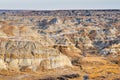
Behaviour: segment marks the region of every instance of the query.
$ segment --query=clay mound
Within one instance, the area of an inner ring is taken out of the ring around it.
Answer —
[[[17,40],[21,39],[22,40],[40,40],[40,36],[37,32],[33,30],[28,26],[11,26],[4,22],[2,22],[1,24],[0,22],[1,27],[0,28],[0,36],[1,38],[5,38]],[[3,23],[4,23],[4,24],[3,25]]]
[[[16,27],[12,26],[4,26],[0,29],[8,36],[13,36],[16,35],[12,32],[14,31]]]
[[[81,54],[81,50],[80,50],[73,46],[68,46],[64,48],[64,47],[59,48],[62,53],[72,58],[77,57],[81,57],[80,54]]]

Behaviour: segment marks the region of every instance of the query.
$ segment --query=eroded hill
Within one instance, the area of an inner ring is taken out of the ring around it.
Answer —
[[[64,80],[68,79],[77,80],[82,80],[83,76],[87,75],[90,79],[97,80],[115,80],[120,79],[120,23],[120,11],[118,10],[78,10],[50,11],[6,11],[2,10],[4,11],[0,11],[0,68],[1,72],[0,73],[0,78],[2,78],[6,80],[9,80],[9,78],[18,80],[25,79],[31,80],[31,78],[36,80],[40,79],[44,79],[46,76],[48,80],[50,78],[53,80]],[[18,73],[17,77],[16,78],[15,74]],[[11,71],[13,71],[13,74],[10,74]],[[6,77],[2,77],[6,75]],[[72,76],[73,78],[70,77]]]

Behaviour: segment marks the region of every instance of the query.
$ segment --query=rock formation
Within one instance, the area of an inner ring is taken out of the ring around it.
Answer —
[[[60,68],[65,69],[66,67],[73,68],[72,72],[73,70],[74,72],[74,67],[79,67],[78,72],[78,73],[83,74],[88,74],[88,76],[92,79],[102,79],[106,80],[118,78],[120,78],[120,77],[116,77],[116,75],[120,75],[120,41],[120,10],[74,10],[40,11],[34,11],[26,10],[28,11],[20,10],[1,10],[0,13],[0,70],[13,71],[18,71],[22,72],[33,71],[33,72],[44,71],[55,69],[59,69]],[[77,80],[81,80],[82,75],[81,77]],[[111,78],[110,76],[115,76],[115,78],[113,77]]]
[[[47,45],[51,44],[50,43],[48,39],[44,40],[46,41],[42,40],[46,38],[41,38],[41,36],[37,33],[28,27],[27,26],[21,27],[16,27],[10,26],[7,24],[2,25],[3,22],[1,22],[1,30],[0,48],[0,62],[1,64],[0,69],[9,70],[23,70],[24,67],[27,67],[34,71],[35,71],[39,68],[47,69],[51,69],[61,67],[70,66],[70,67],[72,66],[70,61],[68,57],[60,53],[61,52]],[[63,62],[64,60],[64,64]]]

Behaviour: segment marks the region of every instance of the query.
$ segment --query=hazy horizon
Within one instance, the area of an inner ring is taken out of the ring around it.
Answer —
[[[120,0],[88,0],[90,1],[86,0],[73,0],[75,1],[71,0],[57,0],[59,1],[53,0],[43,0],[45,1],[39,0],[33,0],[35,1],[27,0],[13,0],[11,1],[7,0],[4,0],[0,1],[0,9],[11,10],[69,10],[74,9],[72,10],[77,9],[120,9]]]

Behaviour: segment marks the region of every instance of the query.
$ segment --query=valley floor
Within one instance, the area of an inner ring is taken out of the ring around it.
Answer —
[[[90,80],[120,80],[120,66],[117,64],[111,63],[104,57],[96,57],[91,56],[87,57],[83,57],[81,61],[80,62],[81,66],[77,65],[78,66],[74,66],[71,68],[69,67],[56,69],[50,70],[41,71],[33,72],[28,70],[21,72],[17,72],[11,71],[9,72],[5,71],[1,71],[0,74],[0,80],[83,80],[83,79],[85,75],[89,77]]]

